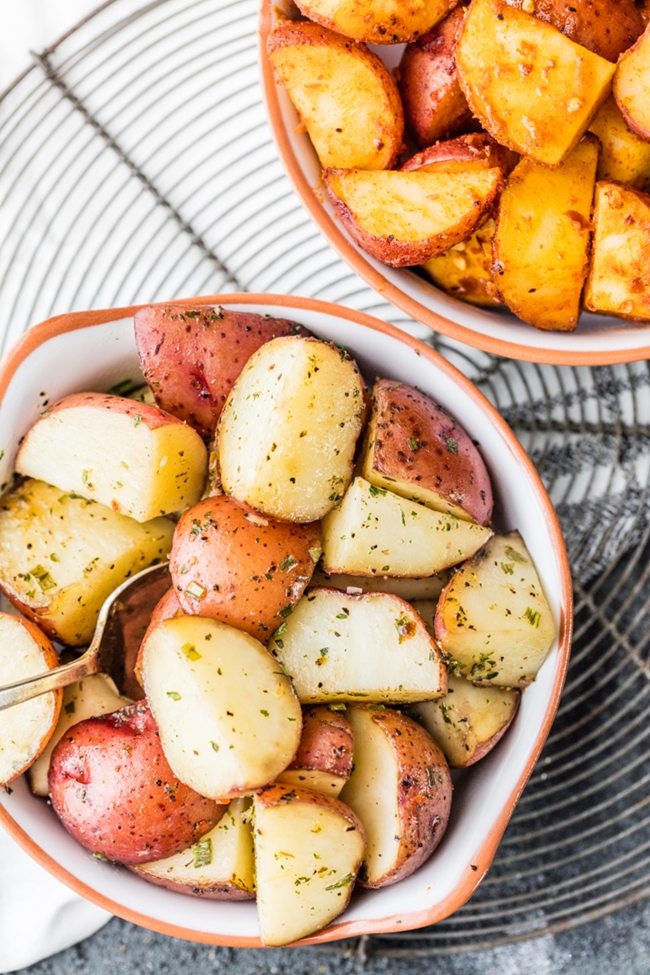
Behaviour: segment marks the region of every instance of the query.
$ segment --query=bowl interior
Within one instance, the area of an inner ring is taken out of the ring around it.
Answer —
[[[298,116],[285,89],[275,84],[269,63],[264,51],[265,39],[276,15],[295,15],[296,9],[292,0],[263,0],[261,20],[261,45],[262,73],[271,127],[286,168],[304,204],[322,231],[346,262],[385,298],[419,321],[435,330],[488,352],[531,361],[583,365],[631,361],[650,357],[650,324],[631,323],[612,317],[583,313],[577,330],[572,333],[542,331],[522,322],[508,311],[475,307],[447,294],[414,270],[390,268],[364,252],[352,239],[337,218],[333,207],[321,185],[321,167],[307,134],[301,130]],[[391,70],[399,63],[404,45],[370,46]]]
[[[319,336],[347,346],[366,373],[384,375],[416,385],[452,412],[478,442],[491,474],[501,529],[519,528],[536,563],[561,634],[533,685],[524,694],[520,710],[509,732],[488,758],[458,777],[450,828],[432,860],[406,881],[383,890],[357,894],[344,917],[316,940],[414,926],[445,917],[465,901],[490,863],[520,791],[543,744],[556,709],[568,655],[570,600],[568,569],[557,522],[538,477],[510,431],[476,389],[434,353],[388,326],[376,327],[336,315],[332,306],[283,299],[281,309],[261,303],[238,306],[237,300],[220,299],[230,307],[288,316],[302,323]],[[150,886],[128,872],[90,857],[64,830],[46,803],[31,796],[24,778],[7,794],[0,791],[0,822],[3,809],[26,836],[19,837],[32,853],[62,878],[113,911],[169,933],[222,943],[255,944],[257,925],[254,904],[204,901]],[[15,369],[0,408],[1,481],[9,478],[17,444],[44,404],[76,390],[105,389],[122,379],[140,379],[131,317],[53,335],[35,348]]]

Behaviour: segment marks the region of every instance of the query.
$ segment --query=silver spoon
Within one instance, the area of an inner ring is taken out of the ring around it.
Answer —
[[[115,589],[105,601],[100,611],[93,638],[87,650],[80,657],[42,674],[30,677],[0,688],[0,711],[99,673],[105,673],[112,677],[120,688],[124,682],[124,649],[119,616],[128,600],[132,600],[146,589],[150,590],[155,599],[148,602],[155,602],[170,584],[167,563],[144,569]]]

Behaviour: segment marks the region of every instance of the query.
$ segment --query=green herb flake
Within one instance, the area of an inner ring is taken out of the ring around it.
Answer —
[[[420,450],[421,444],[418,438],[414,437],[409,437],[407,442],[409,447],[411,451],[415,451]]]
[[[280,563],[279,567],[280,571],[285,572],[289,571],[298,564],[298,560],[291,555],[289,555]]]
[[[270,715],[269,711],[265,709],[260,709],[260,713],[262,716],[269,717]]]
[[[346,887],[353,883],[355,878],[354,874],[349,873],[340,880],[326,887],[326,891],[330,891]]]
[[[312,547],[308,549],[308,553],[313,562],[316,563],[318,562],[320,558],[323,550],[319,547]]]
[[[278,615],[283,619],[287,618],[291,614],[293,610],[293,605],[289,604],[279,611]]]
[[[205,837],[192,846],[191,851],[193,855],[193,868],[199,868],[211,865],[213,856],[212,847],[212,841],[210,837]]]
[[[387,490],[383,488],[378,487],[372,484],[369,487],[369,492],[372,497],[384,496],[387,494]]]
[[[508,558],[517,563],[526,564],[528,560],[523,556],[515,549],[511,546],[507,545],[505,548],[505,553]]]
[[[350,616],[350,612],[348,608],[344,607],[343,606],[340,613],[336,614],[336,619],[346,619]]]
[[[132,423],[134,427],[137,427],[142,423],[143,417],[141,414],[137,413],[132,418]]]
[[[216,741],[212,740],[210,742],[211,747],[213,751],[217,752],[221,749],[219,745]]]
[[[503,572],[508,575],[514,575],[514,563],[510,562],[508,563],[500,563],[500,566]]]
[[[522,617],[529,622],[531,626],[538,628],[541,620],[541,615],[539,611],[535,610],[530,607],[527,607]]]
[[[58,586],[49,572],[49,571],[39,564],[34,568],[29,571],[31,575],[37,582],[42,592],[54,589]]]
[[[198,652],[193,644],[189,643],[186,643],[180,647],[181,651],[187,659],[191,661],[195,661],[201,659],[202,655]]]
[[[175,701],[180,701],[181,699],[181,695],[179,692],[175,691],[167,691],[166,694],[169,698]]]
[[[454,454],[458,454],[459,450],[459,445],[457,440],[453,438],[449,437],[446,440],[446,445],[448,452]]]

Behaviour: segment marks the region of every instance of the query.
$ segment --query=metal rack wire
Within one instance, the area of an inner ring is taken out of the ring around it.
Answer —
[[[422,329],[377,297],[336,258],[301,208],[282,171],[266,124],[257,77],[256,0],[109,0],[45,51],[33,55],[33,65],[0,97],[0,338],[3,350],[31,324],[58,312],[219,291],[282,291],[324,298],[367,311],[422,335]],[[480,386],[508,420],[534,458],[562,518],[576,579],[576,636],[570,672],[559,715],[546,748],[502,844],[495,865],[471,902],[453,917],[429,930],[363,940],[361,950],[390,955],[444,955],[512,942],[579,925],[647,896],[650,886],[648,760],[650,569],[650,369],[648,363],[593,369],[527,365],[489,356],[435,335],[434,345]]]

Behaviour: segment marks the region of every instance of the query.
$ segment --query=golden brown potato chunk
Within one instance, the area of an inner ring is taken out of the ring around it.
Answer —
[[[590,129],[601,141],[601,151],[597,175],[599,180],[610,180],[624,183],[646,192],[650,191],[650,144],[637,136],[627,125],[617,106],[614,98],[610,97],[604,104],[591,124]]]
[[[634,45],[620,58],[614,79],[614,95],[619,108],[629,127],[643,139],[650,140],[650,27],[648,27]]]
[[[632,44],[643,29],[643,18],[634,0],[507,0],[508,4],[551,24],[574,41],[606,59],[615,62],[620,54]]]
[[[352,39],[379,44],[393,44],[412,40],[427,31],[458,4],[458,0],[374,0],[296,0],[296,4],[306,17]]]
[[[493,268],[492,245],[496,224],[492,218],[488,218],[468,239],[457,244],[439,256],[432,258],[422,266],[434,282],[448,293],[469,303],[481,306],[501,306],[503,302],[498,293]]]

